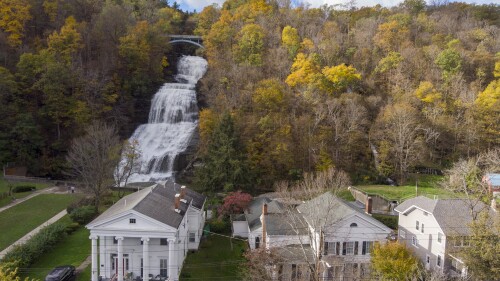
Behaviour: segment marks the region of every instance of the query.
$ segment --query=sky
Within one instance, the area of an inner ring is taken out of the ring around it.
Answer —
[[[220,5],[225,1],[223,0],[176,0],[179,5],[180,3],[181,10],[188,11],[194,11],[192,10],[200,11],[206,6],[216,3]],[[387,7],[394,6],[404,1],[405,0],[357,0],[356,2],[358,7],[365,6],[373,6],[377,4],[380,4]],[[339,4],[345,4],[348,0],[304,0],[301,2],[308,2],[313,7],[318,7],[324,4],[332,5]],[[482,4],[498,3],[499,0],[462,0],[459,2],[465,2],[469,3]],[[173,0],[168,1],[173,3]]]

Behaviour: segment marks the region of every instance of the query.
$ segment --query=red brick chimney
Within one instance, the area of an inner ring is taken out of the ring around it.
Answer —
[[[184,186],[181,186],[180,197],[180,199],[184,199],[186,192],[186,186],[182,185]]]
[[[261,220],[262,218],[262,244],[265,250],[266,246],[266,239],[267,241],[266,232],[266,217],[268,214],[268,207],[266,203],[264,203],[262,209],[262,215]]]
[[[179,206],[180,208],[180,194],[176,193],[178,194],[175,194],[175,202],[174,200],[175,211],[179,213],[180,211]]]
[[[372,212],[372,197],[367,197],[365,207],[365,211],[367,214],[371,214]]]

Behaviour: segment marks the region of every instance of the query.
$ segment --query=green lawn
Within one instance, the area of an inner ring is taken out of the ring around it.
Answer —
[[[80,274],[76,276],[76,281],[87,281],[91,280],[91,265],[90,265],[86,267]]]
[[[46,188],[50,186],[49,184],[42,183],[20,182],[13,182],[12,184],[13,186],[28,185],[36,187],[37,190]],[[2,177],[0,177],[0,194],[4,192],[8,192],[9,190],[9,185],[7,181]],[[18,199],[23,198],[33,193],[34,192],[22,192],[20,193],[13,193],[14,198]],[[11,197],[7,197],[5,198],[1,198],[0,201],[0,207],[2,207],[12,202],[12,198]]]
[[[61,241],[51,250],[43,255],[26,271],[21,273],[22,280],[26,277],[35,278],[33,279],[43,280],[50,270],[57,266],[66,265],[72,265],[78,267],[90,254],[91,246],[90,248],[89,231],[83,227],[81,227]],[[70,219],[66,216],[61,220],[66,220],[70,223]],[[87,281],[90,279],[90,275],[88,279],[81,279]]]
[[[216,235],[210,235],[208,239],[202,242],[198,251],[193,253],[189,253],[186,259],[181,273],[180,280],[207,280],[211,279],[224,280],[232,280],[230,281],[240,280],[238,274],[240,270],[240,265],[245,261],[242,255],[247,247],[247,243],[244,241],[232,239],[233,248],[231,251],[230,239]]]
[[[42,194],[4,211],[0,213],[0,228],[1,232],[0,239],[0,250],[4,249],[14,242],[58,213],[63,210],[72,202],[77,198],[77,196],[54,194]]]
[[[436,195],[444,198],[457,197],[457,194],[451,192],[440,187],[438,183],[442,178],[442,176],[428,175],[419,175],[418,180],[418,187],[416,190],[415,180],[409,180],[406,185],[400,186],[378,185],[362,185],[355,187],[370,194],[380,195],[388,199],[393,200],[398,200],[410,198],[417,195],[422,195],[427,196],[432,198]]]

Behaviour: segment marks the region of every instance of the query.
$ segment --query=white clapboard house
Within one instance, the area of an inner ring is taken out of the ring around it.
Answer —
[[[92,281],[107,280],[179,280],[179,275],[187,252],[198,248],[205,220],[205,216],[203,210],[206,197],[183,186],[170,182],[156,184],[124,197],[102,214],[86,226],[90,231],[92,265],[91,269]]]

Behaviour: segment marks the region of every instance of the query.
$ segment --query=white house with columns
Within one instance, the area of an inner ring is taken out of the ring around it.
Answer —
[[[151,186],[124,197],[102,214],[86,226],[90,230],[92,267],[91,271],[92,281],[105,280],[119,281],[130,280],[179,280],[179,275],[187,252],[198,248],[205,220],[204,207],[206,197],[183,186],[170,182],[166,182]]]

